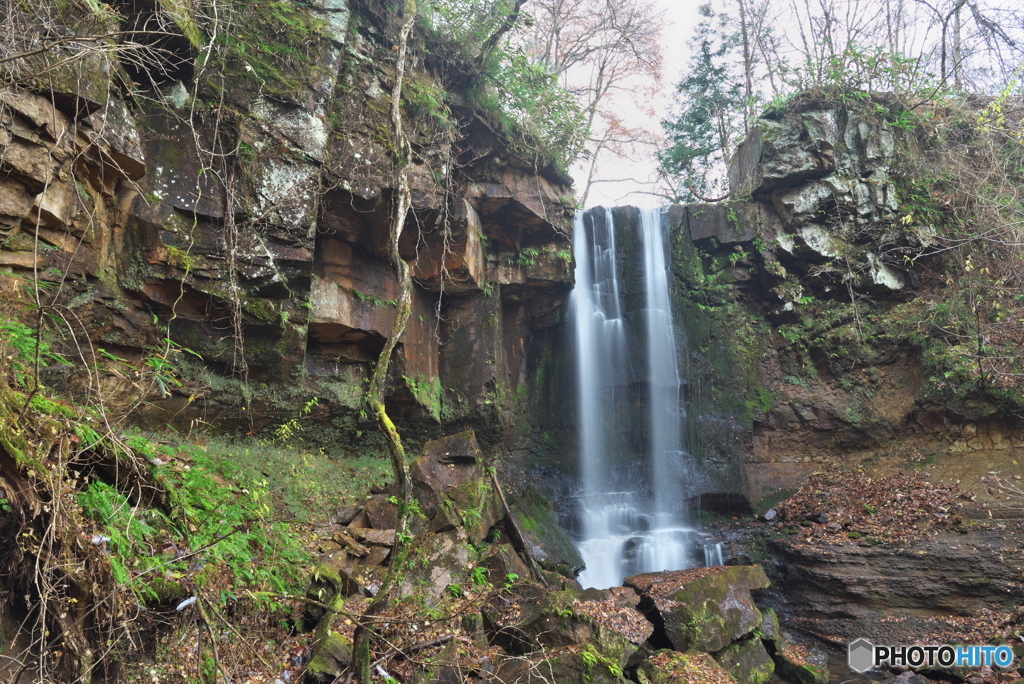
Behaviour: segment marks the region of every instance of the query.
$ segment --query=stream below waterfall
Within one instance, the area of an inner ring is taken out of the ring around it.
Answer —
[[[577,500],[581,531],[578,547],[587,567],[578,578],[584,587],[604,588],[620,585],[626,575],[722,564],[721,547],[689,523],[684,505],[691,493],[693,463],[686,446],[685,378],[680,373],[679,354],[685,354],[685,341],[677,336],[672,314],[668,249],[661,209],[594,209],[576,214],[574,235],[575,283],[570,306],[574,328],[582,492]]]

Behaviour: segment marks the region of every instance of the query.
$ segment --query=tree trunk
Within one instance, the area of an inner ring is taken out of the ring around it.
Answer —
[[[395,206],[388,248],[390,261],[398,279],[399,293],[395,317],[388,339],[379,357],[370,380],[367,398],[368,407],[386,439],[399,493],[399,502],[394,551],[386,574],[377,593],[359,621],[354,635],[352,667],[361,683],[371,683],[372,647],[370,641],[375,617],[384,611],[401,575],[411,542],[408,532],[408,517],[411,499],[411,488],[406,454],[399,432],[385,410],[384,393],[392,353],[403,333],[411,311],[412,281],[409,265],[400,257],[399,242],[411,204],[407,170],[410,161],[411,149],[402,124],[400,103],[407,56],[408,39],[414,23],[416,12],[414,0],[406,0],[405,21],[400,32],[395,82],[392,92],[391,116],[397,156],[397,182]],[[323,624],[329,625],[334,614],[331,610],[324,618]]]

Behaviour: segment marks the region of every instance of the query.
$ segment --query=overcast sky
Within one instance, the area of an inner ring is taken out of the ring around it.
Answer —
[[[650,107],[657,113],[652,119],[636,112],[629,118],[634,122],[645,122],[654,131],[660,133],[660,121],[668,111],[674,89],[689,58],[694,29],[699,20],[697,8],[707,0],[656,0],[655,4],[665,13],[661,39],[664,63],[662,88],[663,96]],[[627,204],[649,207],[664,204],[664,200],[644,193],[652,191],[656,168],[655,160],[648,153],[646,162],[630,165],[617,158],[605,160],[604,166],[599,169],[598,177],[612,179],[632,178],[645,179],[648,183],[621,181],[595,184],[591,189],[586,206],[615,206]],[[577,179],[577,193],[581,196],[586,175],[585,171],[579,170],[574,174]]]

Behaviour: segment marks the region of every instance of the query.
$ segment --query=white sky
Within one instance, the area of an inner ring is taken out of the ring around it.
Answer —
[[[675,87],[689,59],[695,25],[701,20],[696,9],[707,0],[656,0],[654,4],[665,13],[661,39],[663,55],[663,65],[662,96],[657,100],[646,104],[657,113],[653,119],[638,112],[627,118],[628,122],[634,124],[646,123],[648,128],[660,135],[661,131],[660,121],[668,113]],[[614,206],[630,204],[645,207],[659,206],[665,203],[663,199],[644,193],[653,191],[657,165],[651,150],[646,153],[646,159],[631,164],[620,159],[606,156],[603,166],[599,163],[597,178],[616,179],[616,182],[596,183],[592,187],[587,200],[587,207],[600,206]],[[586,174],[586,169],[574,169],[578,196],[582,195]],[[646,182],[617,180],[624,178],[640,179]]]

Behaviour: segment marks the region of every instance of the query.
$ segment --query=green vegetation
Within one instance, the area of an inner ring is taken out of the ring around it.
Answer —
[[[481,0],[424,1],[421,12],[430,53],[462,76],[447,86],[460,88],[469,83],[469,101],[476,111],[498,132],[508,140],[514,152],[565,173],[580,152],[588,134],[585,116],[571,93],[558,85],[556,77],[542,66],[535,63],[509,37],[520,18],[512,0],[485,2]]]
[[[239,477],[239,472],[196,447],[179,451],[171,468],[158,467],[155,474],[171,495],[172,511],[169,515],[157,509],[139,511],[112,485],[96,480],[76,497],[85,515],[96,521],[99,535],[109,537],[110,560],[115,582],[134,591],[144,602],[159,603],[183,599],[191,592],[220,584],[215,599],[223,606],[246,595],[262,605],[276,606],[278,602],[265,596],[294,594],[301,589],[309,557],[288,525],[273,519],[266,482]],[[155,447],[140,436],[128,440],[138,455],[150,458],[174,456],[168,447]]]
[[[403,86],[403,102],[409,118],[417,123],[424,122],[442,132],[450,132],[455,124],[451,111],[446,101],[448,96],[447,92],[434,83],[422,77],[410,77]]]
[[[586,670],[591,670],[599,666],[603,666],[612,677],[618,678],[623,677],[623,670],[621,666],[609,657],[601,653],[591,644],[587,644],[579,655]]]
[[[444,399],[444,391],[439,377],[433,377],[427,378],[421,375],[413,377],[403,376],[404,381],[418,402],[429,410],[436,421],[441,419]]]
[[[0,507],[5,522],[0,531],[4,561],[12,569],[6,586],[46,610],[23,627],[28,630],[45,629],[54,635],[60,651],[74,658],[71,665],[43,651],[38,667],[45,672],[62,672],[80,662],[92,667],[87,649],[112,648],[119,653],[131,619],[143,619],[149,607],[190,607],[206,621],[227,624],[226,614],[237,623],[259,613],[263,625],[288,618],[293,608],[285,599],[302,592],[309,555],[303,536],[281,509],[264,475],[249,473],[202,447],[174,437],[155,438],[116,428],[102,406],[64,401],[36,381],[36,371],[64,367],[69,361],[52,351],[48,339],[22,323],[4,317],[0,339],[0,448],[14,459],[15,466],[3,473],[5,491]],[[96,632],[83,630],[84,620],[61,622],[68,613],[96,615]],[[128,374],[131,364],[113,354],[102,351],[97,358]],[[145,358],[133,368],[171,377],[171,366],[151,366]],[[215,658],[202,646],[199,658]]]
[[[730,266],[728,257],[718,258],[712,257],[695,248],[689,240],[677,233],[672,243],[674,272],[681,282],[684,295],[677,298],[676,302],[689,346],[699,351],[706,363],[694,364],[688,370],[694,390],[690,400],[701,409],[689,412],[691,422],[704,410],[733,415],[743,423],[751,420],[758,411],[770,410],[776,402],[776,397],[761,385],[758,359],[762,358],[767,344],[767,324],[754,312],[747,309],[725,275],[725,269]],[[706,431],[692,422],[689,433],[693,442],[691,449],[699,458],[705,447],[701,442]]]
[[[322,448],[312,449],[293,443],[269,443],[253,438],[206,438],[206,451],[243,481],[263,481],[275,508],[281,515],[306,522],[321,521],[325,512],[339,506],[356,503],[365,498],[371,488],[384,486],[392,477],[388,460],[381,455],[368,455],[338,459]]]
[[[25,385],[35,377],[36,365],[47,366],[53,364],[68,366],[73,365],[67,358],[53,350],[51,344],[40,336],[38,332],[19,321],[0,316],[0,335],[10,347],[9,356],[4,365],[14,374],[13,380],[16,385]]]
[[[290,102],[301,95],[302,91],[316,80],[316,71],[327,67],[314,57],[328,48],[327,24],[304,5],[284,0],[254,3],[241,0],[232,0],[222,11],[221,20],[224,24],[214,33],[216,50],[207,66],[218,67],[225,76],[250,76],[258,82],[259,90]],[[206,82],[215,92],[224,86],[214,78]]]
[[[680,111],[676,117],[663,122],[669,145],[658,153],[661,167],[675,180],[675,193],[681,201],[696,201],[699,196],[722,194],[724,182],[716,182],[711,170],[724,163],[728,151],[742,131],[736,125],[732,113],[743,109],[743,102],[739,83],[729,77],[728,55],[735,44],[730,40],[722,40],[718,34],[718,21],[709,3],[698,8],[704,19],[697,25],[695,39],[698,48],[691,60],[690,69],[676,87],[680,97]]]

